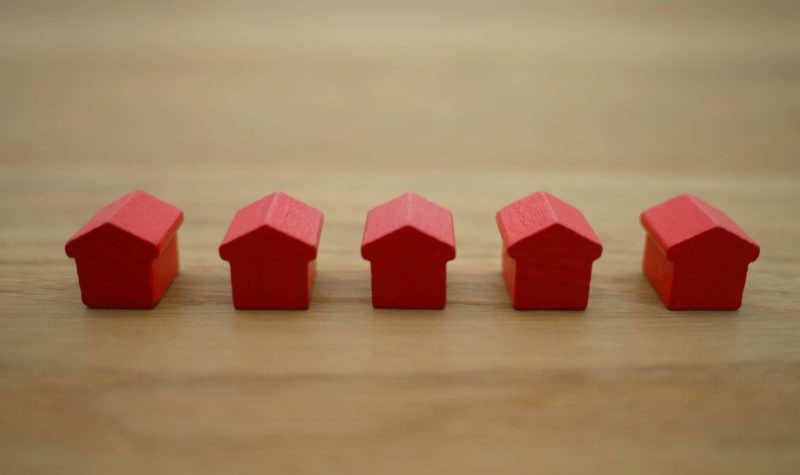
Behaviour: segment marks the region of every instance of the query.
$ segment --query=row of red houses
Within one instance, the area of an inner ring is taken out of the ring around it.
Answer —
[[[749,263],[758,258],[759,248],[726,214],[691,195],[683,194],[647,210],[640,217],[647,234],[643,262],[643,272],[669,310],[723,310],[739,308]],[[157,304],[179,269],[177,231],[183,220],[183,211],[142,191],[135,191],[102,208],[66,244],[66,254],[76,260],[83,303],[92,308],[151,308]],[[580,210],[548,193],[537,192],[504,207],[495,215],[502,240],[502,270],[513,308],[519,309],[586,309],[593,262],[601,256],[603,245]],[[230,264],[233,304],[238,309],[304,309],[309,307],[323,222],[323,212],[283,193],[272,193],[237,211],[219,248],[220,256]],[[406,193],[369,211],[366,220],[361,249],[362,256],[370,262],[372,274],[372,304],[378,308],[439,309],[446,305],[446,265],[456,254],[452,212],[416,194]]]

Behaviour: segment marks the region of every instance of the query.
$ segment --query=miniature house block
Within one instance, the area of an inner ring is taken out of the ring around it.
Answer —
[[[602,244],[581,212],[572,206],[547,193],[536,192],[499,210],[496,219],[503,242],[502,255],[502,269],[513,308],[522,310],[566,309],[581,310],[587,307],[593,261],[602,255]]]
[[[759,255],[759,246],[724,213],[692,195],[682,194],[643,212],[641,216],[641,222],[647,233],[643,263],[643,272],[666,306],[672,310],[734,310],[740,307],[749,263],[755,261]]]
[[[414,193],[406,193],[369,211],[367,216],[361,248],[362,256],[371,262],[372,282],[372,303],[375,308],[442,309],[446,303],[446,263],[455,258],[455,240],[452,214],[446,209]]]
[[[272,193],[240,209],[235,215],[219,248],[220,257],[230,263],[233,303],[236,309],[308,309],[315,277],[317,253],[323,224],[323,214],[318,210],[283,193]]]
[[[142,191],[135,191],[122,197],[101,209],[69,239],[65,247],[67,256],[75,259],[83,303],[89,308],[153,308],[158,302],[179,270],[177,231],[183,221],[183,211]]]

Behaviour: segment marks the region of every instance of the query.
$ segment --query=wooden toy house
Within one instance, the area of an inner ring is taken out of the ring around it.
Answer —
[[[371,262],[372,280],[372,304],[377,308],[441,309],[446,305],[446,263],[455,258],[455,240],[452,214],[446,209],[414,193],[406,193],[369,211],[366,221],[361,249],[362,256]]]
[[[689,194],[682,194],[643,212],[641,216],[641,222],[647,233],[643,262],[643,272],[666,306],[672,310],[733,310],[740,307],[749,264],[758,258],[760,251],[759,246],[722,211]]]
[[[82,299],[85,305],[92,308],[151,308],[157,304],[179,269],[177,231],[183,221],[183,214],[181,210],[142,191],[135,191],[122,197],[101,209],[69,239],[65,247],[66,254],[76,260]]]
[[[239,210],[231,223],[219,248],[220,257],[230,263],[233,303],[237,309],[308,309],[316,271],[316,260],[323,222],[323,214],[318,210],[283,193],[272,193]]]
[[[535,310],[552,309],[585,309],[588,303],[592,264],[602,253],[602,244],[581,212],[572,206],[547,193],[539,192],[530,195],[503,208],[495,215],[503,242],[502,255],[502,268],[507,288],[514,308]]]

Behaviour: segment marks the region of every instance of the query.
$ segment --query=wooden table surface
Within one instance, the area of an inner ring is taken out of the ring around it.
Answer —
[[[0,473],[279,473],[800,473],[800,6],[795,2],[586,2],[282,2],[278,3],[2,2],[0,17]],[[762,246],[762,256],[751,266],[742,308],[735,313],[677,313],[666,311],[639,271],[644,235],[637,218],[643,209],[681,192],[694,193],[724,209]],[[137,187],[182,207],[187,218],[180,232],[183,271],[153,311],[95,311],[81,306],[74,263],[63,254],[65,240],[99,207]],[[515,312],[511,308],[501,279],[496,209],[537,189],[550,191],[581,208],[604,243],[604,255],[595,265],[589,310],[583,312]],[[312,309],[305,312],[234,312],[227,268],[216,249],[236,208],[279,189],[322,209],[325,216]],[[442,311],[377,311],[370,306],[369,268],[358,252],[366,210],[410,189],[446,206],[454,212],[458,258],[448,266],[448,307]]]

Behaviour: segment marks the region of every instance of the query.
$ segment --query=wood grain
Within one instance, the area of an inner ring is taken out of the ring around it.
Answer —
[[[182,3],[4,2],[0,12],[0,473],[796,473],[800,467],[800,224],[800,67],[799,6],[791,2],[506,2]],[[743,306],[737,313],[675,313],[666,311],[639,271],[644,238],[637,216],[644,208],[681,192],[691,192],[726,211],[760,244],[763,255],[751,266]],[[63,243],[98,207],[135,188],[145,189],[186,211],[181,237],[182,272],[154,311],[92,311],[81,306],[74,265],[64,254]],[[581,208],[604,244],[604,255],[596,263],[587,312],[516,312],[511,310],[500,272],[500,241],[493,214],[502,206],[535,190],[548,191]],[[236,209],[277,189],[320,208],[325,214],[312,307],[308,312],[236,312],[231,305],[228,269],[216,250]],[[369,266],[358,254],[366,210],[405,191],[415,191],[454,211],[458,258],[449,263],[448,306],[443,312],[374,310],[370,305]]]

